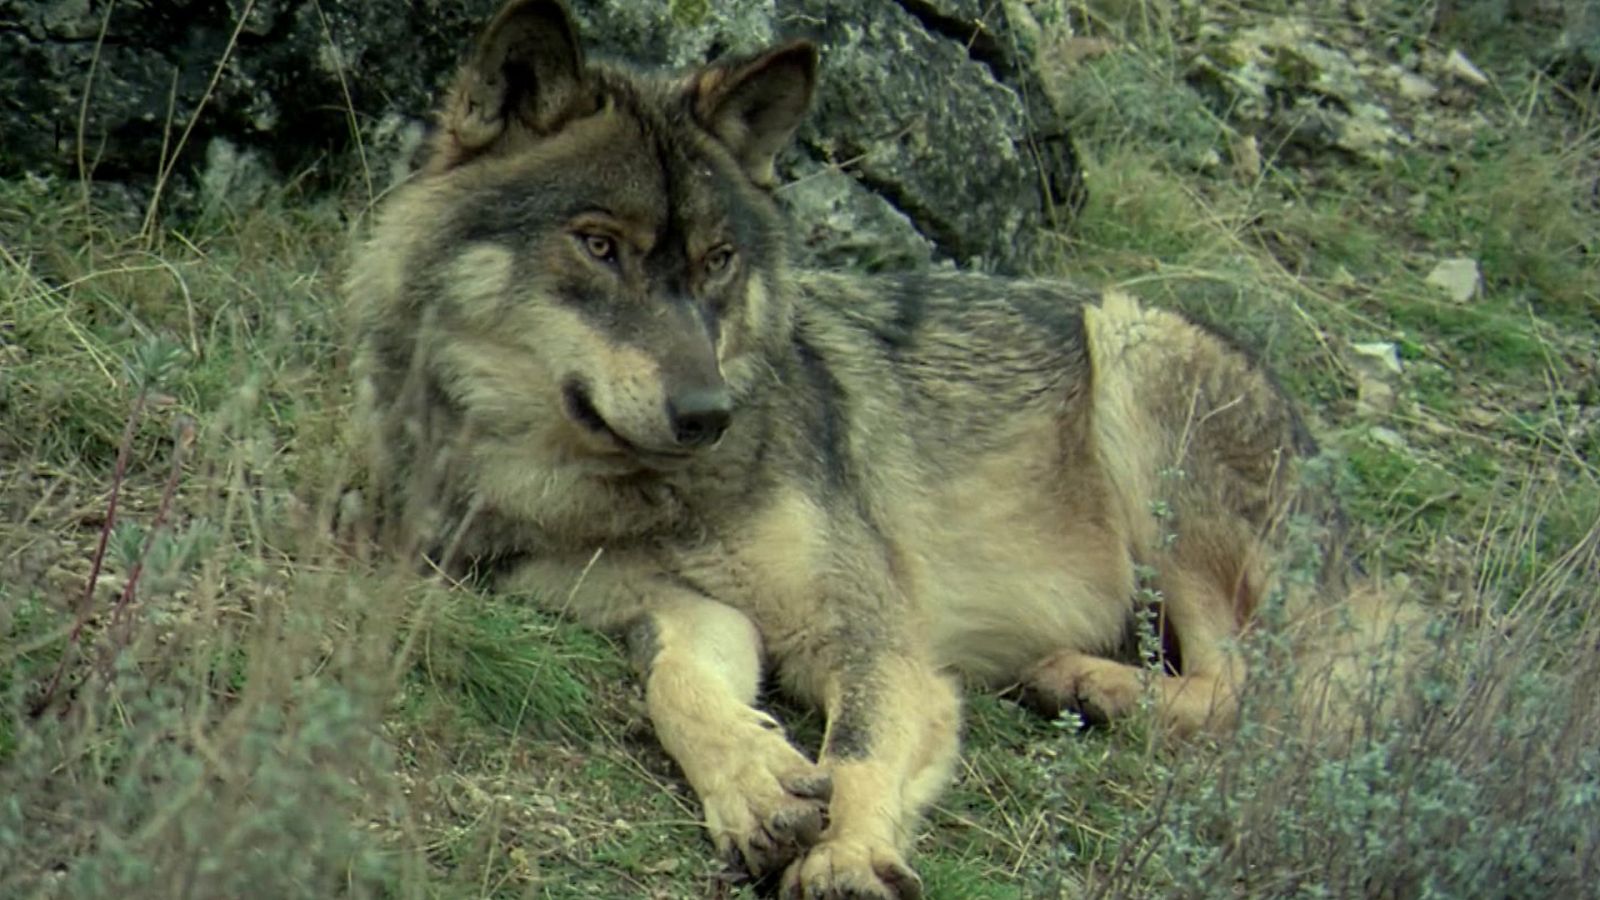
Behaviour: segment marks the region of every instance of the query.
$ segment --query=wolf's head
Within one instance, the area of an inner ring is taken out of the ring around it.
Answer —
[[[770,194],[775,157],[789,141],[807,108],[815,79],[816,50],[802,41],[684,73],[645,75],[587,62],[570,17],[556,0],[512,0],[489,22],[445,98],[426,164],[389,202],[351,281],[359,293],[389,297],[383,317],[403,316],[421,334],[434,389],[454,398],[479,433],[532,444],[607,471],[671,467],[715,445],[738,422],[740,390],[759,371],[765,343],[782,339],[791,311],[781,281],[788,251],[782,218]]]

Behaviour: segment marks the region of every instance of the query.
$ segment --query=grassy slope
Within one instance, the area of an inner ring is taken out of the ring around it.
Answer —
[[[323,539],[347,461],[339,428],[346,395],[334,273],[348,232],[337,203],[286,193],[252,209],[216,211],[153,235],[108,192],[85,205],[76,186],[22,181],[0,189],[0,895],[175,896],[746,896],[720,879],[684,788],[638,719],[639,698],[615,647],[502,599],[426,585],[349,561]],[[1468,147],[1407,151],[1383,168],[1325,159],[1244,179],[1191,167],[1197,147],[1226,146],[1222,123],[1182,90],[1165,25],[1137,16],[1097,25],[1129,42],[1073,75],[1093,193],[1062,268],[1207,315],[1253,343],[1315,410],[1370,566],[1409,573],[1416,594],[1461,616],[1447,645],[1483,683],[1496,683],[1507,661],[1540,676],[1514,679],[1480,715],[1438,715],[1402,740],[1383,736],[1337,765],[1245,732],[1206,753],[1159,745],[1140,723],[1078,736],[990,697],[972,697],[963,776],[930,822],[917,859],[933,897],[1048,897],[1087,886],[1114,895],[1288,895],[1325,881],[1334,895],[1387,886],[1404,894],[1512,882],[1521,896],[1555,896],[1593,873],[1598,722],[1571,694],[1597,664],[1567,650],[1593,644],[1600,394],[1600,218],[1595,212],[1596,126],[1514,56],[1478,58],[1496,79],[1481,101],[1487,120]],[[1394,413],[1378,418],[1357,409],[1353,342],[1394,341],[1406,363]],[[1457,254],[1483,263],[1485,296],[1455,305],[1422,283],[1434,259]],[[82,635],[72,639],[121,450],[127,459],[119,510]],[[784,709],[800,740],[816,743],[816,717]],[[135,601],[121,617],[111,610],[142,559]],[[29,717],[59,667],[64,674],[45,715]],[[162,495],[177,452],[182,466],[170,503]]]

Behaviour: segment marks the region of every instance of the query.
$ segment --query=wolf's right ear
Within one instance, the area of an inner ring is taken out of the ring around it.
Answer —
[[[806,40],[794,40],[749,59],[713,64],[699,71],[691,81],[691,100],[696,117],[729,148],[753,182],[764,187],[775,183],[774,163],[778,153],[788,144],[807,112],[816,81],[818,56],[815,45]]]
[[[585,89],[583,52],[567,9],[557,0],[509,0],[492,19],[478,39],[468,61],[458,73],[441,113],[442,139],[435,164],[445,169],[490,147],[509,130],[521,128],[535,135],[552,133],[572,117],[581,113],[590,93]]]

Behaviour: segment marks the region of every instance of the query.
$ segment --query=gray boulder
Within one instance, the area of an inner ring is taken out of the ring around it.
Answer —
[[[1600,90],[1600,5],[1592,0],[1566,0],[1564,7],[1564,27],[1560,51],[1562,60],[1566,63],[1568,79],[1576,86],[1586,87],[1591,91]]]
[[[947,0],[741,0],[737,2],[573,0],[573,12],[593,53],[653,64],[688,65],[792,35],[811,35],[823,48],[823,79],[813,116],[783,164],[781,194],[798,223],[806,249],[819,262],[868,267],[923,265],[942,258],[1003,270],[1026,266],[1042,226],[1064,226],[1083,197],[1082,179],[1060,115],[1040,89],[1026,4]],[[95,179],[149,184],[166,164],[186,185],[236,185],[229,173],[202,177],[209,160],[241,161],[280,174],[311,171],[328,183],[351,178],[357,132],[373,182],[385,182],[409,120],[423,117],[469,39],[499,0],[254,0],[121,0],[108,10],[106,0],[0,0],[0,178],[24,172],[75,174],[80,150]]]

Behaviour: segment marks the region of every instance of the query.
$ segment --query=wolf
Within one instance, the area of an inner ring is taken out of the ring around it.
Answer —
[[[1366,602],[1348,577],[1333,506],[1300,478],[1316,447],[1293,404],[1255,358],[1215,330],[1117,291],[961,272],[864,275],[798,269],[791,262],[789,227],[774,200],[774,162],[803,120],[818,74],[819,50],[802,39],[684,71],[644,72],[587,58],[570,15],[556,0],[511,0],[486,25],[440,104],[425,163],[386,199],[350,265],[345,291],[355,319],[356,438],[387,539],[455,575],[473,575],[626,640],[655,733],[699,798],[712,843],[739,869],[776,880],[786,897],[919,898],[922,886],[906,858],[919,818],[953,774],[962,686],[1018,687],[1034,706],[1105,722],[1145,707],[1174,734],[1226,727],[1237,715],[1248,666],[1238,644],[1270,596],[1297,596],[1312,613]],[[815,757],[796,747],[757,700],[764,677],[827,717]],[[1128,653],[1130,622],[1152,620],[1157,660]],[[1291,521],[1314,570],[1288,578]]]

